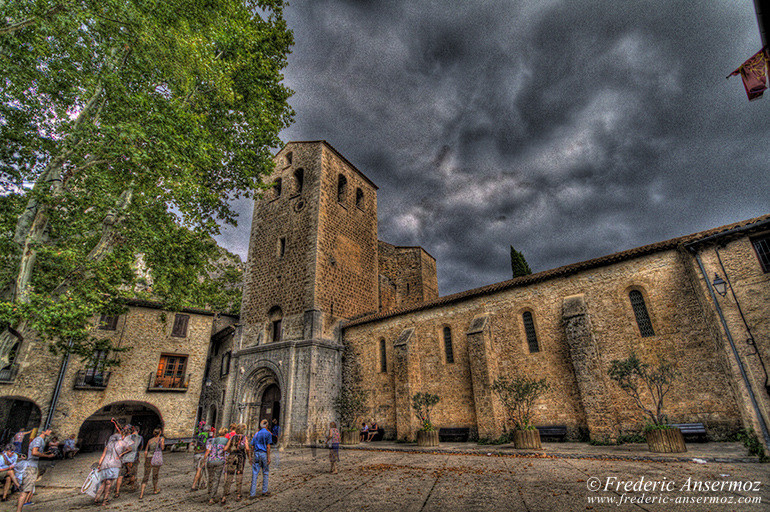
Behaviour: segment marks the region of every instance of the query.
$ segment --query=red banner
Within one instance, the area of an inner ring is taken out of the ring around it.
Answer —
[[[740,74],[749,100],[753,100],[761,97],[767,88],[767,78],[768,74],[767,69],[769,59],[767,46],[750,58],[731,74],[728,77]]]

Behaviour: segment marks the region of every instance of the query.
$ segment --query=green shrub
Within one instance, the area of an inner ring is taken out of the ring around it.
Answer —
[[[508,422],[517,430],[534,430],[535,426],[531,424],[532,407],[537,399],[547,391],[549,387],[545,378],[539,380],[526,377],[515,377],[510,381],[504,377],[498,377],[494,382],[491,388],[499,397],[505,408]]]
[[[432,409],[440,400],[440,396],[421,392],[416,394],[412,398],[412,406],[415,413],[421,422],[421,426],[420,430],[425,431],[432,431],[436,430],[430,419],[430,413]]]

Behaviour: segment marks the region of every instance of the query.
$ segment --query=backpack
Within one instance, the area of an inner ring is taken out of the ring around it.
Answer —
[[[242,441],[244,436],[240,434],[235,434],[230,440],[230,447],[228,451],[230,453],[238,452],[241,448]]]

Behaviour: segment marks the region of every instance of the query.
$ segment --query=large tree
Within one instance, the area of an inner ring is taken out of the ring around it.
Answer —
[[[11,346],[32,331],[56,349],[66,349],[87,357],[97,342],[89,334],[89,323],[96,313],[118,311],[123,299],[137,294],[136,279],[150,279],[149,295],[173,308],[212,302],[211,263],[220,256],[211,238],[223,223],[235,224],[236,216],[228,201],[258,192],[261,178],[272,170],[271,149],[279,146],[278,132],[290,123],[293,114],[287,102],[291,92],[280,82],[293,37],[284,20],[282,0],[10,0],[0,4],[0,66],[4,76],[0,91],[0,176],[28,189],[25,193],[5,195],[0,206],[0,265],[0,359],[6,360]]]

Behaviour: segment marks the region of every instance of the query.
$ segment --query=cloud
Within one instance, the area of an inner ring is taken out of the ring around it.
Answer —
[[[629,3],[595,0],[568,2],[549,1],[379,2],[321,0],[290,4],[285,13],[297,39],[286,75],[287,84],[297,92],[291,101],[297,113],[296,123],[282,134],[285,140],[326,139],[378,185],[379,237],[393,244],[424,246],[437,260],[442,295],[509,278],[508,245],[521,250],[535,272],[767,213],[770,120],[765,99],[748,104],[738,79],[723,78],[760,48],[752,5],[729,2],[642,1]],[[241,252],[248,234],[230,237]]]

